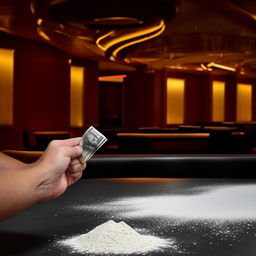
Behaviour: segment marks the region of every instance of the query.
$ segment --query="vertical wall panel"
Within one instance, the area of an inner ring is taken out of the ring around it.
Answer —
[[[179,124],[184,123],[184,99],[185,83],[185,79],[167,78],[167,99],[166,120],[167,124]]]
[[[14,59],[14,50],[12,49],[2,49],[1,47],[0,52],[0,125],[13,125],[13,79]]]
[[[237,83],[237,96],[236,115],[236,121],[251,121],[252,119],[252,85],[250,84]]]
[[[211,93],[211,81],[210,77],[191,74],[184,74],[184,78],[186,82],[185,87],[185,123],[191,124],[201,122],[209,122],[212,120],[211,109],[211,99],[210,101]]]
[[[237,84],[236,77],[232,76],[228,76],[230,77],[225,77],[226,88],[225,89],[225,121],[232,122],[234,122],[236,119],[236,88]]]
[[[34,146],[35,140],[32,131],[68,131],[70,127],[70,74],[70,66],[68,62],[69,56],[53,47],[32,40],[20,39],[11,36],[7,36],[6,42],[0,36],[0,44],[3,49],[6,43],[15,49],[14,60],[14,76],[13,81],[14,85],[13,116],[13,126],[8,128],[2,128],[0,131],[0,149],[24,149],[28,144],[24,134],[30,134],[29,139],[29,144]]]
[[[225,117],[225,82],[219,81],[213,81],[212,86],[212,120],[213,122],[217,122],[224,121]]]
[[[82,67],[75,66],[71,66],[70,85],[70,121],[71,127],[82,127],[83,125],[83,110],[84,112],[83,105],[83,100],[84,74],[84,68]]]
[[[154,126],[155,97],[154,93],[155,79],[155,73],[132,72],[126,77],[124,85],[124,117],[123,124],[126,129],[136,129],[142,127],[150,127]]]

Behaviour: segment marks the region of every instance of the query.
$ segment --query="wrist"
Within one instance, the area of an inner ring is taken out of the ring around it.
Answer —
[[[38,202],[45,201],[56,198],[58,196],[64,192],[62,192],[56,191],[56,187],[59,181],[54,178],[55,177],[54,173],[49,166],[42,162],[36,162],[38,163],[34,164],[32,168],[30,169],[31,177],[33,180],[35,197],[36,197]]]
[[[41,185],[44,181],[44,176],[41,172],[41,170],[36,163],[32,163],[34,164],[29,164],[27,168],[23,170],[24,174],[24,177],[25,175],[28,182],[27,185],[29,190],[28,192],[31,196],[31,201],[33,201],[33,203],[42,202],[40,201],[45,201],[44,196],[45,198],[45,192],[42,186]]]

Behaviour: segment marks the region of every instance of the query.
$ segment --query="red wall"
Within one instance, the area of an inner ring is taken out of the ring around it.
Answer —
[[[125,93],[124,121],[124,127],[130,129],[135,129],[141,127],[153,126],[154,120],[154,94],[155,74],[153,73],[138,72],[138,73],[135,72],[128,75],[125,81],[124,89]]]
[[[14,123],[13,127],[0,127],[0,149],[23,149],[23,131],[48,130],[70,130],[70,71],[69,56],[53,47],[45,44],[30,40],[21,39],[9,36],[0,36],[0,47],[15,49],[14,88]],[[90,98],[98,99],[97,78],[97,63],[88,61],[86,69],[86,80],[89,84],[85,91],[86,94],[85,99],[86,104],[85,119],[85,125],[98,124],[98,101]]]
[[[211,118],[210,105],[211,104],[210,99],[210,87],[211,89],[210,83],[209,76],[190,75],[186,75],[186,79],[185,102],[185,123],[210,122]]]
[[[89,60],[77,60],[77,64],[85,67],[84,113],[84,127],[79,129],[71,128],[69,124],[70,120],[70,94],[69,90],[70,72],[69,56],[61,51],[51,46],[35,41],[23,39],[6,35],[0,34],[0,47],[15,49],[14,92],[14,125],[11,127],[0,127],[0,149],[23,149],[23,133],[26,129],[28,131],[45,130],[65,130],[72,131],[74,136],[82,135],[85,130],[88,126],[93,125],[100,128],[99,112],[100,108],[98,76],[98,62]],[[148,72],[142,69],[137,72],[128,73],[123,86],[122,109],[122,128],[127,129],[136,129],[140,127],[165,127],[165,110],[166,106],[165,97],[165,80],[167,76],[174,77],[181,77],[186,79],[185,112],[185,123],[207,122],[211,120],[210,95],[211,82],[214,77],[207,74],[202,75],[190,73],[164,71]],[[226,121],[235,121],[236,87],[236,83],[238,80],[235,75],[223,76],[220,79],[227,82],[226,91]],[[253,107],[255,107],[255,100],[256,90],[254,89]],[[253,114],[254,120],[256,115],[254,109]]]
[[[226,82],[225,107],[225,121],[236,121],[236,86],[237,82],[251,83],[251,84],[255,85],[255,80],[236,77],[236,74],[213,76],[209,74],[204,74],[184,72],[174,72],[162,70],[157,72],[148,73],[144,71],[135,72],[127,76],[125,87],[125,108],[124,115],[125,123],[125,128],[136,129],[140,127],[165,127],[166,125],[165,117],[166,113],[166,77],[173,77],[185,79],[185,123],[190,124],[201,122],[209,122],[212,120],[211,113],[211,86],[212,80],[221,80]],[[256,89],[253,87],[253,120],[255,120],[256,113],[255,109],[256,101]]]
[[[210,121],[210,80],[209,76],[201,76],[192,74],[188,74],[172,72],[165,72],[165,70],[152,73],[141,72],[128,75],[125,85],[125,128],[135,129],[141,127],[166,127],[166,92],[165,94],[166,86],[166,77],[172,77],[183,78],[186,80],[185,99],[185,122],[188,123],[203,122]]]

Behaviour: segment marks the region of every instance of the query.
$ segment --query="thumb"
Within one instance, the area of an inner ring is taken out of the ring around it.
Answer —
[[[82,153],[83,151],[83,149],[79,146],[72,147],[64,146],[64,155],[71,158],[72,159],[78,158]]]

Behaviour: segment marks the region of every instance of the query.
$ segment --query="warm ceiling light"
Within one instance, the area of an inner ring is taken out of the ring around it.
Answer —
[[[246,74],[244,69],[241,69],[240,72],[241,75],[245,75]]]
[[[208,65],[212,63],[210,63],[207,65],[206,65],[202,63],[200,64],[201,70],[208,71],[212,71],[212,68],[210,67],[211,65],[210,66]]]
[[[114,34],[114,32],[112,31],[109,32],[97,38],[96,43],[96,44],[101,50],[106,51],[107,49],[107,47],[102,44],[101,41],[110,36]]]
[[[33,15],[35,15],[36,11],[35,12],[36,8],[36,4],[33,2],[31,2],[30,5],[30,10]]]
[[[235,68],[220,64],[214,63],[216,62],[212,62],[208,64],[207,65],[208,69],[210,67],[214,67],[230,71],[234,72],[235,71],[237,70]]]
[[[187,67],[174,65],[169,65],[165,66],[166,68],[173,69],[183,70],[187,70]]]
[[[38,19],[37,20],[37,25],[40,26],[42,25],[43,21],[44,20],[40,18]]]
[[[200,65],[202,69],[208,71],[208,69],[203,63]]]
[[[128,77],[124,74],[120,74],[122,75],[116,75],[104,76],[100,76],[99,79],[106,79],[119,78],[123,78]]]
[[[211,62],[207,64],[207,67],[210,67],[214,65],[215,63],[216,62]]]
[[[128,76],[124,74],[119,74],[121,75],[116,75],[102,76],[98,77],[98,81],[118,82],[122,82],[124,81],[122,80]]]
[[[117,56],[118,52],[119,52],[123,49],[129,46],[145,41],[156,37],[161,34],[165,29],[165,24],[163,20],[162,19],[159,26],[155,27],[155,31],[152,32],[152,34],[136,40],[132,40],[132,41],[122,45],[116,49],[115,50],[112,54],[115,58]],[[143,36],[141,35],[139,34],[139,36]]]
[[[106,51],[111,47],[120,43],[137,38],[141,37],[145,37],[125,44],[125,47],[129,46],[129,45],[144,41],[156,36],[164,31],[165,27],[165,24],[163,20],[160,20],[160,22],[152,26],[151,26],[144,28],[137,29],[130,32],[127,32],[127,34],[117,35],[113,31],[106,33],[108,34],[103,35],[96,40],[96,43],[98,47],[104,51]],[[125,48],[122,46],[117,49],[119,51],[123,48]]]
[[[48,41],[50,40],[50,37],[42,30],[38,29],[38,35],[42,37],[44,39]]]

